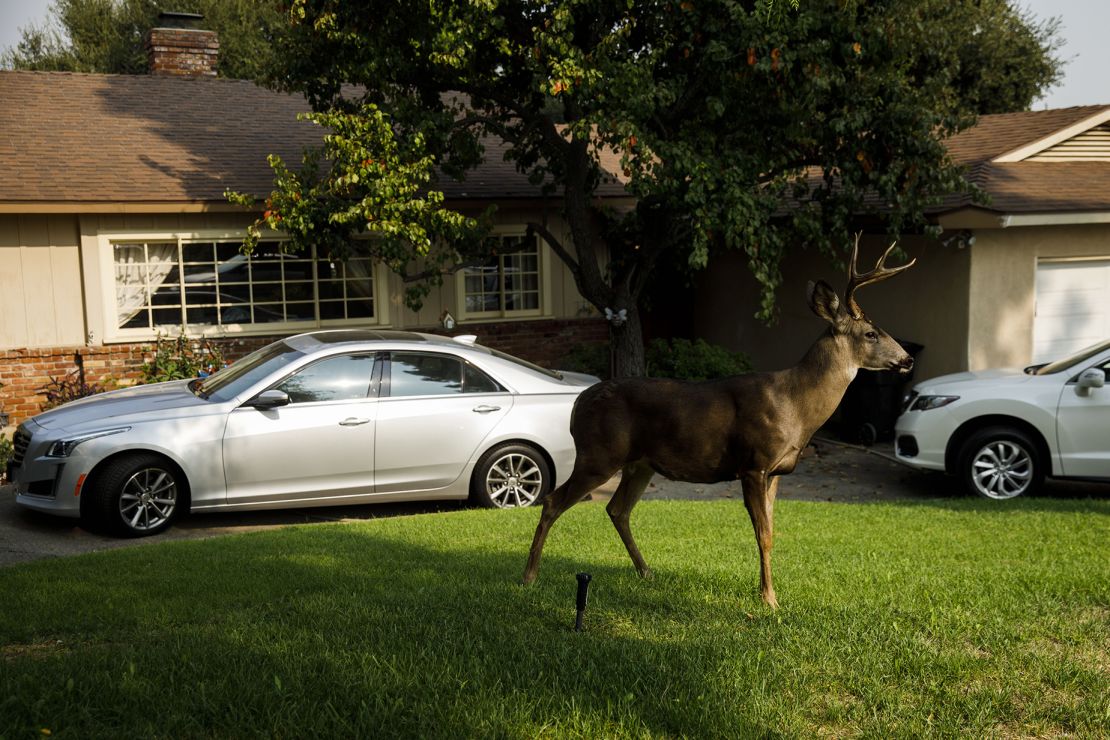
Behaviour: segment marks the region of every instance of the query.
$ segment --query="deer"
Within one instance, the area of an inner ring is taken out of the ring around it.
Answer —
[[[655,474],[682,482],[713,483],[739,479],[758,548],[761,598],[771,609],[778,606],[772,579],[773,510],[780,476],[792,473],[815,432],[830,418],[859,369],[910,371],[914,361],[901,345],[866,316],[854,298],[859,287],[885,280],[911,267],[917,260],[890,269],[885,263],[896,243],[887,248],[872,270],[860,274],[858,267],[859,235],[855,236],[844,300],[823,280],[806,284],[810,310],[829,325],[796,366],[780,371],[753,373],[707,381],[642,378],[613,379],[595,384],[579,395],[569,422],[577,456],[569,479],[545,498],[523,576],[524,586],[536,580],[544,543],[553,524],[567,510],[620,471],[620,482],[606,509],[640,577],[652,577],[630,529],[630,515]]]

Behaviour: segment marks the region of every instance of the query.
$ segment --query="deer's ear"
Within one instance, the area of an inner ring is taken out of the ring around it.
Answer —
[[[817,316],[835,325],[838,320],[838,314],[840,307],[840,299],[834,290],[824,280],[815,282],[810,281],[807,285],[807,297],[810,308]]]

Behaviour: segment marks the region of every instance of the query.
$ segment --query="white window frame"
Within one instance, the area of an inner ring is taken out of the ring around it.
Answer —
[[[193,242],[242,242],[246,232],[239,230],[185,230],[179,231],[114,230],[96,233],[100,278],[100,312],[103,320],[104,342],[124,342],[152,340],[160,335],[178,336],[181,332],[181,325],[152,328],[119,328],[116,298],[116,266],[114,260],[114,245],[123,242],[177,242],[178,246]],[[195,325],[185,327],[185,335],[190,337],[257,336],[291,333],[315,329],[360,326],[389,326],[389,294],[388,271],[381,263],[373,262],[374,317],[350,319],[320,319],[253,324]],[[318,285],[313,283],[313,302],[318,316],[320,304]],[[282,241],[285,237],[276,233],[263,233],[263,241]]]
[[[459,320],[478,320],[531,318],[548,317],[552,315],[552,293],[551,289],[552,255],[550,248],[541,236],[534,234],[537,244],[539,280],[539,307],[534,309],[501,310],[493,311],[468,311],[466,307],[466,268],[456,271],[456,312]],[[494,227],[490,234],[491,238],[522,237],[527,236],[527,227],[520,225]]]

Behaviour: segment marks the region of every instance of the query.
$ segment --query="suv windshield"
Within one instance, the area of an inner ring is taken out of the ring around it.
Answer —
[[[1079,363],[1083,362],[1100,353],[1110,348],[1110,341],[1106,341],[1086,348],[1071,356],[1043,366],[1036,370],[1035,375],[1046,375],[1063,371]]]
[[[257,382],[302,357],[304,353],[291,347],[284,342],[279,341],[262,348],[208,377],[191,383],[189,387],[200,397],[220,402],[228,401],[242,393]]]

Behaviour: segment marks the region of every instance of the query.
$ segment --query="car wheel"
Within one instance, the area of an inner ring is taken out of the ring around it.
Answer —
[[[1037,447],[1025,433],[1015,429],[999,427],[981,430],[972,435],[963,445],[960,458],[960,473],[969,492],[995,500],[1009,499],[1035,491],[1039,488],[1044,478],[1044,469]]]
[[[482,506],[492,508],[514,508],[530,506],[547,494],[551,487],[552,477],[549,466],[543,456],[533,447],[520,444],[506,444],[490,450],[479,459],[471,483],[471,496],[473,501]]]
[[[151,455],[143,455],[122,458],[109,462],[104,470],[97,475],[91,491],[90,512],[95,522],[114,534],[126,537],[140,537],[158,534],[169,528],[177,517],[185,501],[183,484],[178,473],[164,459]]]

